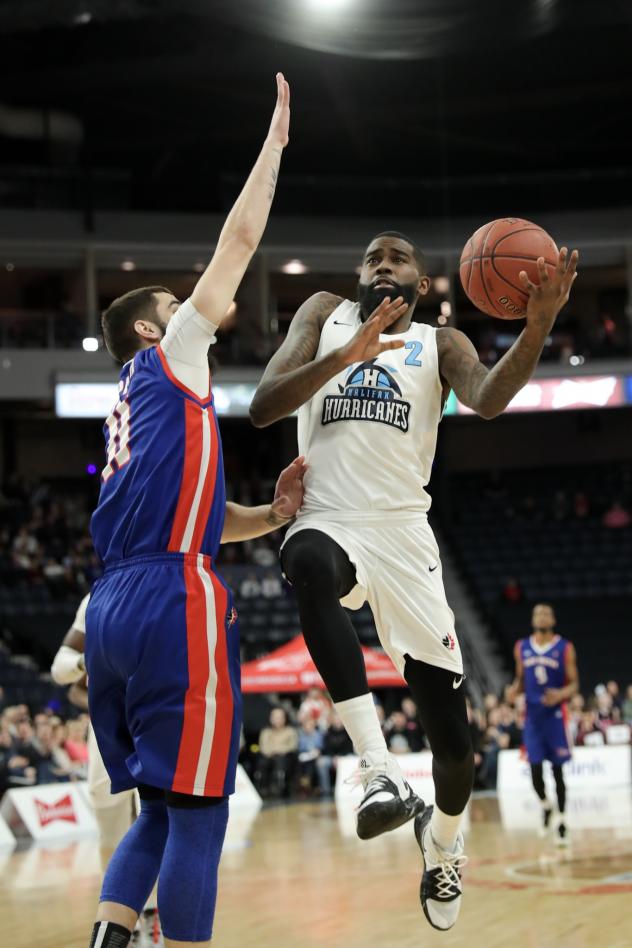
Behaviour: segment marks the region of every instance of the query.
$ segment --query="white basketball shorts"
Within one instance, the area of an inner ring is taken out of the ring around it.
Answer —
[[[356,570],[357,584],[349,594],[341,600],[342,605],[354,610],[359,609],[366,600],[372,611],[381,645],[401,674],[404,670],[406,656],[452,671],[459,675],[463,674],[462,654],[455,631],[454,615],[446,600],[438,546],[425,514],[396,512],[388,515],[388,519],[370,512],[360,520],[337,511],[301,514],[288,530],[284,542],[301,530],[310,529],[318,530],[329,536],[345,551]]]

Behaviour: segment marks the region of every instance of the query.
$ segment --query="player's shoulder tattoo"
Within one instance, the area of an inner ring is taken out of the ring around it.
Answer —
[[[343,302],[343,298],[327,291],[319,291],[310,298],[307,302],[310,317],[318,324],[321,329],[326,320],[337,307]]]

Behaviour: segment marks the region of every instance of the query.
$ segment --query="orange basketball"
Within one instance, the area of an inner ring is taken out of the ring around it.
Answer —
[[[460,277],[463,288],[470,301],[479,309],[488,315],[504,319],[517,319],[525,317],[528,297],[519,280],[519,272],[524,270],[532,282],[539,283],[536,262],[542,256],[551,276],[557,264],[559,252],[555,243],[548,233],[532,222],[516,218],[503,218],[489,222],[478,229],[465,244],[460,261]]]

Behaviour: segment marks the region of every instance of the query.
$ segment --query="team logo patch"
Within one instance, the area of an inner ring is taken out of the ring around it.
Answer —
[[[228,628],[232,627],[238,619],[238,614],[236,608],[233,606],[229,615],[228,620]]]
[[[442,643],[447,649],[451,651],[455,650],[456,646],[456,642],[455,638],[451,633],[447,633],[442,640]]]
[[[339,385],[340,395],[327,395],[324,400],[321,421],[323,425],[346,420],[365,420],[381,423],[405,432],[409,430],[410,403],[401,398],[402,392],[394,376],[396,369],[378,364],[375,359],[351,367],[344,385]]]

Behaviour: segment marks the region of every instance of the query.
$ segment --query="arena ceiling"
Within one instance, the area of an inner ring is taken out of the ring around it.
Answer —
[[[274,101],[274,73],[282,69],[293,86],[291,144],[284,159],[276,212],[414,216],[525,214],[540,210],[621,206],[631,201],[632,149],[628,127],[632,116],[632,3],[624,0],[220,0],[4,0],[0,7],[0,206],[115,207],[196,212],[226,209],[258,151]]]

